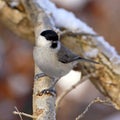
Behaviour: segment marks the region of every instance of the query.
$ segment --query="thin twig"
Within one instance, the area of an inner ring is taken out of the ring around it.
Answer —
[[[90,102],[83,112],[81,114],[77,116],[75,120],[79,120],[84,117],[84,116],[88,111],[91,106],[95,103],[106,103],[104,104],[111,102],[108,100],[109,99],[103,100],[98,97],[96,98]],[[107,104],[107,105],[108,105],[109,104]]]
[[[22,115],[18,113],[20,113],[17,107],[16,106],[14,107],[18,114],[21,120],[23,120]]]
[[[56,103],[56,111],[59,107],[61,102],[68,93],[69,93],[74,89],[80,84],[84,81],[88,79],[89,79],[89,76],[90,78],[93,74],[94,73],[90,74],[86,76],[85,76],[81,79],[75,84],[70,87],[70,88],[65,91],[57,98]]]
[[[34,119],[32,118],[36,119],[37,117],[32,115],[21,112],[19,112],[19,111],[16,106],[15,109],[17,111],[13,111],[13,114],[19,115],[20,119],[23,120],[22,116],[28,117]]]

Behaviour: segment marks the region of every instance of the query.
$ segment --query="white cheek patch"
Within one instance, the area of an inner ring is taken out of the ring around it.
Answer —
[[[52,43],[44,38],[46,37],[40,36],[39,36],[36,42],[36,45],[41,47],[46,46],[46,47],[50,46],[50,43]]]
[[[48,41],[43,37],[41,35],[40,40],[41,46],[45,46],[50,42]]]

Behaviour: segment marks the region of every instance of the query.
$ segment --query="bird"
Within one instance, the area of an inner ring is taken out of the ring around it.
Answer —
[[[36,64],[40,69],[43,72],[37,75],[34,77],[38,79],[40,77],[47,76],[54,80],[54,81],[53,85],[49,88],[42,91],[40,92],[45,93],[49,93],[53,92],[53,89],[59,79],[69,73],[78,62],[82,61],[89,62],[97,64],[99,64],[98,62],[88,59],[81,57],[78,55],[74,53],[69,49],[66,47],[60,42],[58,34],[53,30],[49,29],[42,31],[36,40],[36,44],[33,50],[33,57]]]

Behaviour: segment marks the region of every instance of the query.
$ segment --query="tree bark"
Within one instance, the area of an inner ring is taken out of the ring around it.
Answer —
[[[55,120],[56,116],[55,107],[55,102],[56,96],[53,96],[49,94],[44,94],[40,95],[39,93],[43,90],[48,88],[52,85],[53,81],[49,78],[47,77],[43,77],[39,79],[35,81],[34,80],[33,95],[33,116],[37,116],[37,120]],[[36,45],[36,40],[37,38],[44,29],[52,29],[53,26],[52,26],[51,22],[48,17],[39,6],[38,8],[37,4],[32,0],[22,0],[23,3],[29,16],[28,16],[32,23],[33,23],[35,36],[35,43]],[[41,73],[40,69],[35,65],[35,75],[39,73]]]

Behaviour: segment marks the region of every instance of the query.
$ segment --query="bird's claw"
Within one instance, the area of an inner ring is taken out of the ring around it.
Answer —
[[[43,73],[38,73],[40,74],[36,74],[34,78],[36,80],[37,80],[41,77],[47,76]]]
[[[45,94],[55,96],[56,95],[56,91],[50,88],[51,89],[45,89],[41,91],[41,95]]]

